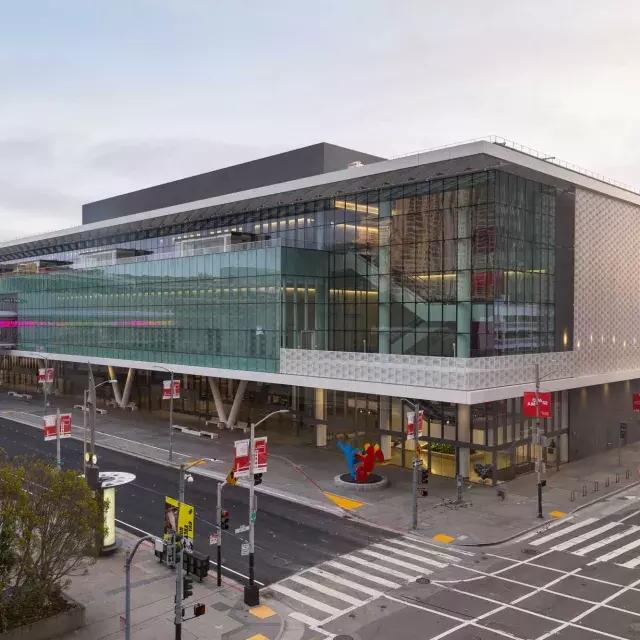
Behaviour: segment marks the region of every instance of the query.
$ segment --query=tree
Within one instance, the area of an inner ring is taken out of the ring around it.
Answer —
[[[22,625],[51,614],[63,607],[62,591],[68,584],[67,576],[86,560],[96,556],[96,542],[104,532],[102,508],[83,479],[74,470],[60,471],[45,461],[34,459],[18,459],[12,462],[0,457],[0,595],[0,633],[12,627]]]

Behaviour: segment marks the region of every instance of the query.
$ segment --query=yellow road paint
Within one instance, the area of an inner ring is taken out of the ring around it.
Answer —
[[[561,518],[567,515],[565,512],[559,511],[556,510],[549,513],[550,516],[554,518]]]
[[[353,510],[359,508],[364,504],[363,502],[341,496],[328,492],[324,492],[324,495],[330,500],[340,507],[349,510]]]
[[[249,608],[249,612],[253,615],[261,619],[265,619],[271,617],[277,613],[267,605],[261,605],[250,609]],[[264,636],[254,636],[254,638],[262,637]]]
[[[262,634],[256,634],[248,638],[246,639],[248,640],[268,640],[270,639]]]
[[[441,533],[434,536],[433,535],[433,540],[447,544],[451,543],[455,538],[455,537],[445,534]]]

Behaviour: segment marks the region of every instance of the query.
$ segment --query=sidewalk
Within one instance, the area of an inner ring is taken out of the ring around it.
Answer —
[[[334,486],[333,477],[345,471],[343,456],[331,446],[326,450],[304,445],[279,444],[269,441],[269,470],[257,492],[267,493],[343,516],[358,518],[403,533],[409,532],[411,513],[411,471],[390,465],[378,467],[390,480],[390,486],[381,492],[373,494],[349,492]],[[462,544],[498,542],[541,523],[537,516],[537,490],[535,474],[526,474],[506,484],[506,500],[500,501],[493,487],[464,483],[462,503],[455,504],[457,492],[454,480],[432,476],[429,483],[429,497],[419,497],[419,535],[429,537],[443,534]],[[566,513],[638,481],[637,464],[630,464],[640,456],[640,443],[623,448],[622,466],[618,467],[616,450],[561,466],[559,471],[550,470],[546,475],[547,485],[543,493],[543,512],[546,519],[551,512]],[[168,464],[168,420],[157,414],[133,413],[111,408],[108,414],[96,417],[96,442],[103,446],[152,460],[162,464]],[[212,440],[174,432],[174,463],[197,457],[210,457],[223,462],[210,462],[194,471],[218,479],[223,479],[232,465],[234,440],[246,437],[241,432],[222,430],[218,439]],[[29,402],[12,399],[5,392],[0,395],[0,415],[37,427],[41,425],[42,408],[39,395]],[[323,492],[336,494],[362,502],[361,506],[348,510],[337,506]],[[82,440],[82,411],[74,410],[73,415],[73,436]],[[51,402],[67,412],[74,403],[73,399],[56,397]],[[181,415],[175,422],[188,427],[188,420]],[[262,435],[269,435],[268,427],[258,432]]]
[[[286,625],[288,639],[303,637],[292,628],[292,622],[276,611],[278,604],[262,597],[263,607],[251,610],[244,605],[242,587],[225,578],[221,587],[215,585],[215,572],[201,583],[194,579],[194,595],[185,606],[185,618],[193,615],[193,603],[200,602],[206,604],[206,614],[182,624],[183,640],[243,640],[262,637],[271,640],[281,637]],[[96,563],[79,569],[65,593],[86,607],[86,626],[66,637],[75,640],[118,640],[124,637],[125,582],[124,561],[126,548],[132,548],[138,538],[118,529],[118,537],[124,546],[111,555],[99,558]],[[173,609],[175,590],[175,573],[155,558],[152,545],[143,543],[136,553],[131,571],[131,636],[133,640],[155,640],[159,638],[172,638],[174,634]]]

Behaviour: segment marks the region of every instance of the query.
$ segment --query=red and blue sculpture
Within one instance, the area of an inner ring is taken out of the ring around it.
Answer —
[[[340,440],[336,444],[341,450],[346,460],[349,472],[354,482],[359,483],[366,483],[375,466],[376,462],[385,462],[384,456],[379,445],[367,443],[360,449],[347,442]]]

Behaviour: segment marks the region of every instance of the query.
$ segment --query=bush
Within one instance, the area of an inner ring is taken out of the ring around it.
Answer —
[[[97,543],[103,533],[103,512],[84,479],[71,470],[59,471],[47,462],[36,459],[18,459],[13,462],[0,457],[0,633],[17,626],[27,624],[52,614],[64,607],[62,591],[68,584],[68,575],[87,559],[96,557]]]

